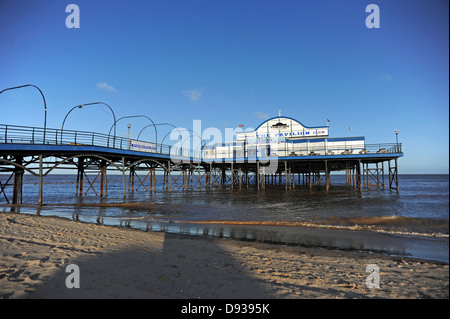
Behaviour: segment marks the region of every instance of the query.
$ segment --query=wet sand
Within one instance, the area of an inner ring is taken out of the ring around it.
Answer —
[[[91,224],[59,218],[0,212],[0,298],[242,298],[344,298],[449,298],[449,265],[444,263],[358,252],[320,249],[266,244],[228,239],[149,232],[122,227]],[[66,284],[66,267],[70,264],[76,264],[80,271],[80,288],[67,289]],[[367,288],[365,279],[371,274],[365,271],[370,263],[379,267],[379,288]]]

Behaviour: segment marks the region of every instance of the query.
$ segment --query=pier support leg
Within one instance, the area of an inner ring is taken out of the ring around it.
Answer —
[[[168,161],[167,174],[168,186],[170,193],[172,190],[172,185],[171,168],[170,161]]]
[[[292,189],[295,189],[295,173],[296,172],[292,173],[292,168],[290,168],[291,177],[292,181]]]
[[[287,179],[288,175],[287,167],[287,163],[286,161],[284,162],[285,166],[285,189],[287,192],[288,188],[288,177]]]
[[[209,174],[209,187],[211,191],[212,188],[212,175],[213,177],[212,172],[212,163],[210,163]]]
[[[356,184],[355,175],[356,175],[355,172],[355,167],[353,167],[352,170],[352,185],[354,188]]]
[[[356,181],[356,185],[357,191],[361,192],[362,191],[361,180],[361,161],[359,160],[356,167],[356,174],[357,176]]]
[[[125,159],[126,158],[122,157],[122,175],[123,191],[123,198],[126,198],[126,190],[125,173]]]
[[[326,190],[328,193],[330,186],[330,173],[328,168],[328,164],[326,160],[325,162],[325,167],[326,183]]]
[[[291,167],[289,167],[288,170],[288,176],[287,181],[288,179],[289,190],[293,189],[292,188],[292,180]]]
[[[380,176],[379,172],[380,173],[379,169],[379,165],[380,164],[376,163],[376,184],[378,188],[380,185],[380,178],[379,174]]]
[[[163,189],[168,189],[168,174],[167,170],[164,170],[163,186]]]
[[[13,205],[18,204],[22,204],[22,200],[23,180],[24,171],[22,168],[16,167],[15,166],[14,173],[14,179],[13,190],[12,203]],[[23,163],[23,158],[19,156],[16,160],[16,164],[22,165]]]
[[[78,191],[79,187],[80,177],[79,170],[77,170],[77,174],[76,187],[75,195],[77,196],[78,195]]]
[[[152,193],[153,191],[153,177],[154,179],[153,174],[154,176],[153,168],[151,168],[149,172],[150,176],[150,183],[149,192]]]
[[[396,189],[398,195],[399,193],[398,174],[397,163],[397,159],[394,159],[395,163],[395,167],[391,167],[391,163],[389,159],[388,165],[389,163],[389,190]],[[395,183],[395,187],[394,185]]]
[[[240,166],[239,170],[239,174],[238,172],[239,176],[239,189],[241,189],[242,183],[242,171]]]
[[[245,177],[246,183],[247,189],[249,185],[248,170],[246,168],[245,173]]]
[[[39,158],[39,200],[38,205],[41,206],[43,205],[43,155],[40,155]]]
[[[84,158],[79,158],[78,161],[77,179],[76,188],[76,193],[74,194],[82,196],[83,195],[84,181]]]
[[[398,173],[397,157],[395,160],[395,176],[396,186],[397,194],[399,194],[399,188]]]
[[[222,168],[222,185],[225,185],[226,183],[226,169],[224,168]]]
[[[310,166],[309,168],[309,187],[311,190],[312,186],[312,171]]]
[[[233,162],[231,162],[231,188],[233,191],[234,187],[235,179],[235,174],[233,164]]]
[[[100,165],[100,195],[101,197],[106,196],[107,196],[107,184],[106,169],[107,165],[105,161],[102,161]]]
[[[257,164],[256,173],[256,178],[257,188],[259,191],[259,162],[255,163]]]
[[[363,168],[364,180],[364,187],[368,189],[369,189],[369,183],[368,166],[370,164],[366,163],[365,162],[365,166],[363,162],[363,164]]]
[[[131,167],[130,168],[129,178],[128,185],[128,192],[134,192],[135,176],[135,167],[133,166]]]
[[[266,177],[265,170],[265,166],[263,166],[262,171],[262,181],[261,179],[262,183],[262,188],[265,189],[265,181]]]

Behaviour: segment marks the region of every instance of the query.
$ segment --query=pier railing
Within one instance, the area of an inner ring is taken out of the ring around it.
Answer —
[[[374,154],[397,153],[402,153],[402,144],[390,143],[382,143],[374,144],[359,143],[351,145],[345,145],[335,146],[329,147],[325,145],[312,146],[294,149],[288,147],[280,151],[282,155],[284,151],[285,156],[303,156],[326,155],[344,155],[367,154]]]
[[[347,155],[370,154],[385,154],[402,153],[402,144],[398,143],[360,144],[335,147],[328,147],[324,145],[295,148],[288,144],[284,144],[284,147],[270,150],[270,146],[262,144],[255,148],[243,145],[231,145],[226,149],[219,152],[214,149],[213,153],[211,148],[200,150],[195,150],[183,147],[178,147],[156,143],[152,143],[154,151],[153,153],[199,159],[224,159],[241,157],[248,158],[272,156],[284,157],[291,156],[307,156],[309,157],[321,155]],[[131,141],[135,142],[136,140],[99,133],[82,131],[64,130],[47,128],[44,136],[44,129],[42,128],[0,124],[0,144],[23,144],[46,145],[94,146],[123,150],[131,150]],[[137,142],[150,143],[146,141],[139,141]]]
[[[402,144],[390,143],[367,144],[363,142],[360,144],[355,144],[335,146],[330,147],[323,143],[320,145],[311,145],[300,147],[294,147],[290,144],[260,144],[257,146],[247,146],[244,144],[221,146],[220,149],[214,148],[209,148],[205,149],[203,154],[205,159],[222,159],[241,158],[278,157],[307,157],[322,156],[345,155],[354,155],[371,154],[369,155],[402,153]]]
[[[44,128],[0,124],[0,144],[22,144],[45,145],[59,145],[82,146],[92,146],[109,148],[123,150],[131,150],[131,141],[136,142],[136,140],[123,137],[116,136],[93,132],[81,131],[65,130],[47,128],[44,135]],[[154,145],[155,153],[166,155],[173,155],[185,157],[200,158],[202,152],[183,147],[178,147],[145,141],[139,141],[137,142],[150,143]]]

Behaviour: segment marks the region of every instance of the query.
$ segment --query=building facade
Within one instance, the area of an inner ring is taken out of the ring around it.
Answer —
[[[300,122],[292,118],[279,115],[279,116],[267,120],[260,124],[254,131],[248,132],[236,133],[236,140],[230,143],[225,143],[204,147],[204,159],[214,159],[245,158],[279,156],[277,157],[294,156],[337,155],[355,154],[358,153],[363,154],[365,151],[365,137],[341,137],[333,138],[329,137],[329,126],[321,126],[307,127]]]

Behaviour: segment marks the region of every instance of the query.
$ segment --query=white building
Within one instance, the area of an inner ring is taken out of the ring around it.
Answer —
[[[355,137],[329,138],[329,126],[324,126],[308,127],[296,120],[292,118],[279,115],[279,116],[269,119],[262,123],[253,132],[248,132],[236,133],[236,141],[229,143],[218,144],[204,148],[204,159],[247,158],[274,156],[282,157],[291,156],[321,156],[359,154],[365,154],[365,141],[364,137]]]

